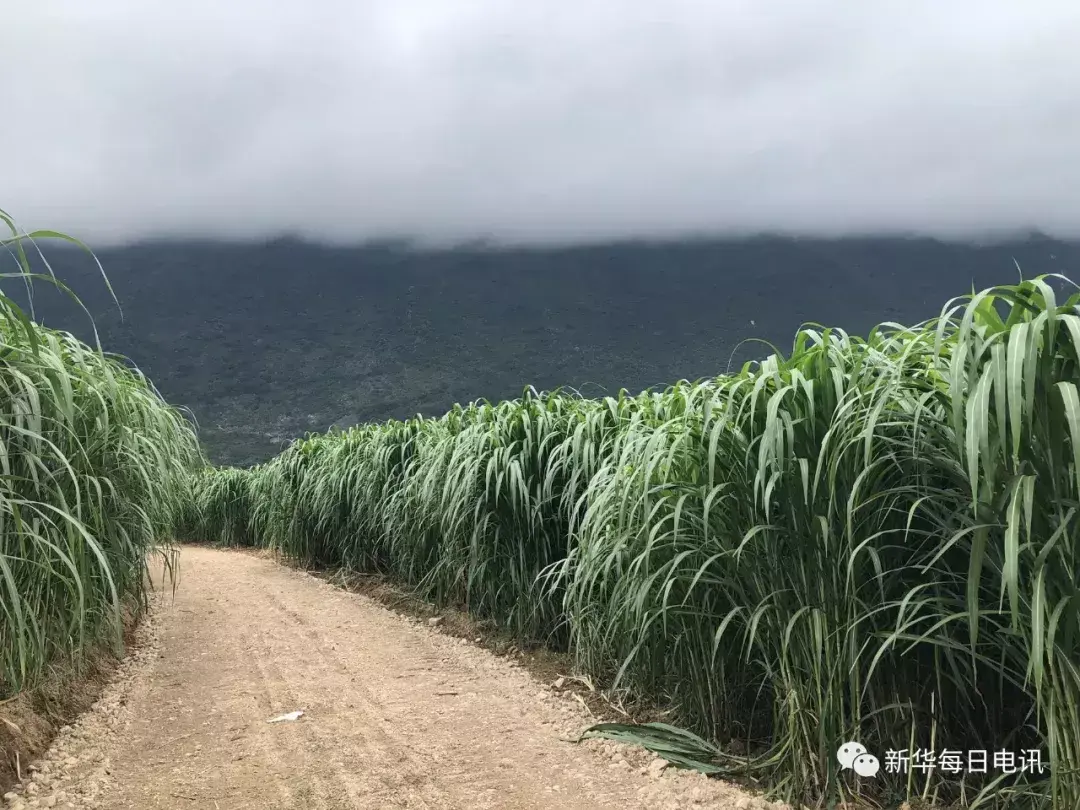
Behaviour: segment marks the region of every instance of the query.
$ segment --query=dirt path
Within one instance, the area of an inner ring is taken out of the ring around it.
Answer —
[[[144,647],[93,711],[62,735],[33,778],[37,787],[8,802],[16,806],[240,810],[318,808],[498,808],[710,807],[730,810],[771,806],[720,783],[687,773],[659,772],[646,753],[610,743],[568,744],[590,719],[574,700],[556,696],[518,667],[470,644],[409,621],[373,601],[257,556],[185,547],[175,600],[167,600],[144,630]],[[299,721],[270,724],[267,719],[300,708],[306,713]]]

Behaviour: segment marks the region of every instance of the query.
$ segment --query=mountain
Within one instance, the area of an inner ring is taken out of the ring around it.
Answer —
[[[46,244],[44,253],[54,271],[77,292],[95,321],[104,349],[126,355],[150,376],[166,398],[195,412],[208,453],[218,463],[248,464],[267,459],[296,435],[364,421],[441,414],[456,402],[517,397],[530,384],[543,390],[566,385],[591,395],[711,376],[770,351],[761,339],[787,351],[798,326],[810,321],[862,333],[883,320],[912,323],[937,315],[947,299],[997,283],[1013,283],[1018,277],[1057,272],[1080,280],[1080,245],[1034,236],[1003,244],[970,244],[895,238],[824,240],[770,237],[715,241],[616,244],[552,249],[502,249],[479,246],[425,252],[394,244],[339,248],[281,239],[263,244],[149,243],[97,252],[122,308],[122,319],[92,259],[77,250]],[[91,340],[90,319],[55,291],[38,284],[33,301],[36,319]],[[25,301],[19,282],[5,281],[4,290]]]

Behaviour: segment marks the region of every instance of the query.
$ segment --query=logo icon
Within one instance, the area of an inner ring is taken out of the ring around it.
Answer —
[[[837,752],[837,758],[842,770],[852,769],[861,777],[875,777],[880,769],[880,761],[873,755],[868,753],[866,748],[862,744],[852,741],[841,745]]]

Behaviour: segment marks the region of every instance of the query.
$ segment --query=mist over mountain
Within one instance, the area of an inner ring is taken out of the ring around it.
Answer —
[[[315,6],[197,0],[181,7],[125,0],[23,4],[0,56],[12,108],[35,110],[0,132],[6,161],[2,205],[24,229],[56,228],[94,245],[117,292],[123,319],[87,256],[49,247],[56,270],[84,298],[107,349],[130,356],[170,401],[193,409],[212,459],[240,464],[266,459],[305,430],[445,411],[456,402],[519,396],[525,386],[577,388],[590,396],[708,376],[770,351],[765,340],[786,351],[800,323],[814,321],[863,333],[881,320],[915,322],[936,315],[947,298],[1025,275],[1072,270],[1080,237],[1080,118],[1075,101],[1080,7],[1061,1],[1041,4],[1038,13],[1006,0],[854,4],[825,0],[769,9],[768,4],[594,0],[526,5],[487,0],[451,4],[418,0],[316,0]],[[91,338],[86,316],[54,292],[40,288],[37,316]],[[1036,232],[992,245],[969,241]]]
[[[391,243],[348,248],[326,247],[284,238],[261,244],[197,242],[148,243],[97,252],[123,310],[122,318],[89,255],[45,243],[45,255],[58,276],[73,287],[93,317],[104,349],[126,355],[145,372],[169,401],[194,411],[205,447],[216,463],[248,464],[267,459],[297,435],[365,421],[444,413],[456,402],[517,397],[528,384],[544,390],[567,385],[592,396],[711,376],[770,353],[766,340],[786,353],[800,324],[815,322],[863,334],[880,321],[912,323],[936,316],[948,298],[1001,282],[1046,273],[1062,273],[1079,280],[1080,244],[1035,236],[1006,243],[981,245],[921,239],[805,239],[773,237],[535,249],[469,247],[424,252]],[[89,318],[53,289],[36,286],[33,306],[38,320],[92,340]],[[8,281],[3,288],[25,301],[18,282]]]

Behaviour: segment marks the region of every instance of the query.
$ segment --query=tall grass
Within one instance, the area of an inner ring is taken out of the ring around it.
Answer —
[[[226,542],[260,543],[312,564],[382,571],[442,602],[457,602],[518,632],[570,650],[584,671],[671,704],[679,721],[716,740],[741,738],[750,754],[725,758],[724,768],[759,779],[783,798],[813,800],[867,793],[889,801],[913,797],[983,806],[1074,808],[1080,792],[1080,530],[1080,296],[1060,303],[1045,278],[950,301],[939,318],[910,328],[884,323],[864,339],[813,325],[800,330],[787,357],[778,352],[731,375],[632,396],[588,400],[571,393],[527,394],[519,401],[458,407],[442,418],[369,425],[304,439],[267,464],[248,471],[207,471],[199,481],[203,528]],[[911,771],[859,782],[838,769],[836,748],[855,739],[883,759],[887,749],[1041,749],[1050,774],[1000,777]]]
[[[120,640],[122,610],[141,610],[146,586],[147,552],[165,550],[172,527],[190,497],[190,470],[199,453],[194,431],[181,414],[166,405],[144,376],[121,359],[109,356],[67,334],[39,326],[10,297],[0,292],[0,700],[31,685],[52,662],[77,660],[87,644],[105,636]],[[60,236],[51,232],[21,233],[7,214],[0,214],[11,233],[0,241],[11,257],[13,270],[0,274],[2,283],[26,285],[48,283],[67,289],[50,273],[32,274],[26,248],[36,249],[38,239]]]

